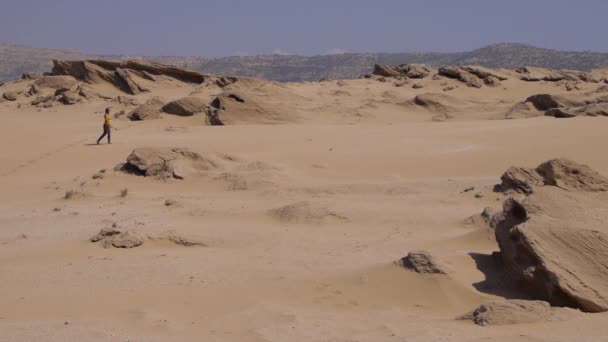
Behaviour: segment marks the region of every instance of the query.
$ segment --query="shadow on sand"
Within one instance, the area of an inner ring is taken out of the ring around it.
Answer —
[[[485,275],[485,280],[477,283],[472,284],[479,292],[502,297],[506,299],[532,299],[520,290],[517,290],[517,285],[509,276],[504,267],[500,254],[496,252],[492,254],[469,253],[469,256],[475,261],[477,269]]]

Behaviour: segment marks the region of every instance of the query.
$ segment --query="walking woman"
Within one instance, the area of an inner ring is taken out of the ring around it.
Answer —
[[[100,142],[107,134],[107,138],[108,144],[111,144],[111,121],[110,108],[106,108],[104,116],[103,132],[101,136],[97,139],[97,144],[100,144]]]

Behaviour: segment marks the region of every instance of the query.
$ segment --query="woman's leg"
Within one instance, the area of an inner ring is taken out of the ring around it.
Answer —
[[[111,128],[110,126],[106,126],[107,134],[108,144],[111,144]]]
[[[103,131],[102,135],[98,138],[97,143],[98,145],[102,139],[107,135],[107,128],[104,124]]]

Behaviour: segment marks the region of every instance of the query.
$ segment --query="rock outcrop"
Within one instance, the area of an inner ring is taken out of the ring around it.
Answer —
[[[66,75],[74,77],[77,80],[91,84],[95,84],[107,82],[124,92],[133,95],[149,91],[144,85],[142,80],[154,81],[159,77],[169,77],[187,83],[201,84],[210,79],[210,76],[196,72],[166,65],[133,60],[124,62],[119,62],[99,60],[73,61],[59,61],[55,60],[52,72],[53,75]]]
[[[591,312],[608,311],[608,228],[605,223],[608,219],[608,179],[584,165],[564,159],[555,159],[539,165],[536,169],[514,168],[504,174],[500,189],[511,189],[525,194],[525,198],[518,200],[511,198],[504,202],[502,211],[493,218],[497,222],[495,233],[507,274],[516,283],[532,298],[546,301],[556,306],[567,306]]]
[[[430,274],[447,274],[437,263],[434,259],[431,254],[425,251],[412,251],[407,256],[395,262],[400,266],[412,271],[419,273]]]
[[[578,116],[604,116],[608,114],[608,98],[602,96],[595,98],[577,97],[561,95],[543,94],[529,96],[524,103],[532,105],[537,112],[542,112],[547,116],[552,116],[558,118],[568,118]]]

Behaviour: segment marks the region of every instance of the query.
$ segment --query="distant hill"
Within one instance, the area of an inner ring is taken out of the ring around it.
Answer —
[[[210,59],[198,57],[181,57],[177,56],[159,57],[124,56],[102,56],[86,55],[75,51],[31,48],[11,45],[0,45],[0,82],[16,78],[26,71],[44,72],[51,69],[51,59],[64,59],[68,60],[101,58],[122,60],[132,58],[144,59],[215,74],[255,77],[280,81],[314,81],[324,77],[339,79],[356,78],[371,71],[375,63],[393,65],[419,63],[433,66],[450,65],[477,65],[512,69],[524,66],[538,66],[556,69],[572,69],[588,71],[595,68],[608,67],[608,53],[581,51],[562,51],[540,48],[525,44],[504,43],[487,46],[470,52],[444,53],[353,53],[315,56],[277,55],[230,57]]]

